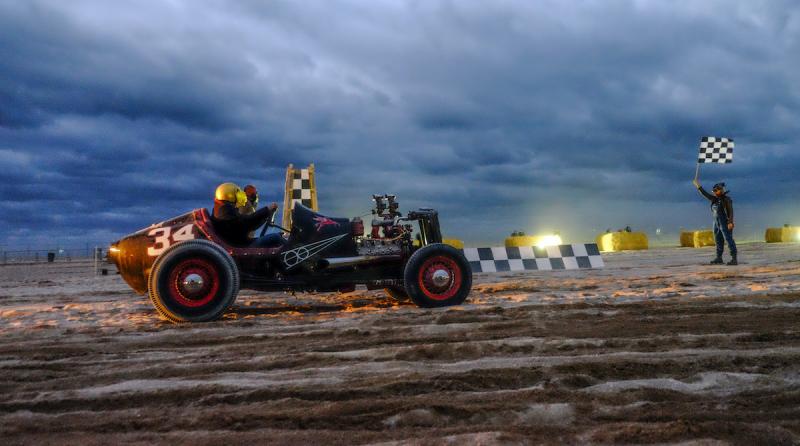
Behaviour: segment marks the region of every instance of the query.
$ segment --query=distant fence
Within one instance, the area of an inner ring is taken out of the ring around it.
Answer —
[[[79,248],[30,249],[26,249],[6,250],[0,249],[0,264],[21,263],[35,263],[81,261],[100,259],[104,259],[106,255],[105,245],[92,246]]]

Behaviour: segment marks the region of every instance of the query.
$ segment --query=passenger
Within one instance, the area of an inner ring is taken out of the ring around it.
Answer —
[[[713,194],[708,193],[700,184],[696,178],[693,183],[700,193],[711,202],[711,207],[714,219],[713,231],[716,245],[716,258],[709,263],[714,264],[723,264],[722,256],[724,249],[724,244],[727,242],[732,259],[727,265],[738,265],[736,244],[733,238],[734,220],[732,201],[725,188],[725,183],[718,183],[713,186],[712,190]]]
[[[244,191],[246,195],[247,201],[245,205],[242,209],[242,213],[246,215],[251,214],[255,212],[258,206],[258,193],[256,187],[250,184],[245,186]]]
[[[269,234],[264,237],[254,239],[249,234],[270,221],[273,214],[277,209],[277,203],[272,203],[269,207],[265,207],[250,214],[246,214],[241,211],[247,204],[247,197],[244,191],[237,185],[233,183],[223,183],[217,187],[215,194],[213,216],[214,226],[219,236],[232,245],[241,247],[248,246],[260,247],[277,246],[283,243],[283,238],[278,234]]]
[[[247,202],[239,211],[244,215],[249,215],[255,213],[258,207],[258,195],[257,190],[254,185],[249,184],[244,187],[244,191],[247,198]],[[252,239],[256,238],[256,228],[248,233],[248,237]]]

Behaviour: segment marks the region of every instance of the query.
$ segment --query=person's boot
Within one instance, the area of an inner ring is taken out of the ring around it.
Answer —
[[[738,265],[737,256],[732,256],[731,262],[730,260],[727,264],[728,265]]]
[[[715,265],[720,265],[724,263],[722,257],[716,257],[715,259],[710,262],[710,264]]]

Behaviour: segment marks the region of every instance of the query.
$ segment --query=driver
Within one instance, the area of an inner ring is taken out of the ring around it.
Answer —
[[[254,240],[250,237],[250,233],[266,223],[270,222],[273,215],[277,208],[277,204],[273,202],[269,207],[265,207],[248,214],[243,211],[248,201],[245,193],[236,183],[223,183],[218,186],[215,193],[213,216],[216,231],[223,239],[236,246],[248,246],[257,247],[272,246],[280,244],[282,237],[278,234],[269,234]]]

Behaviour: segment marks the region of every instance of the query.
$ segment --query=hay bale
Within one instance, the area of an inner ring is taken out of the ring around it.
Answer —
[[[703,230],[699,231],[693,231],[693,247],[697,248],[709,246],[715,246],[715,241],[713,231],[709,230]]]
[[[800,227],[794,226],[786,226],[779,228],[767,228],[765,235],[765,241],[768,243],[793,243],[800,242]]]
[[[464,247],[464,243],[462,240],[456,239],[443,239],[442,241],[443,243],[451,246],[457,249],[463,249]]]
[[[522,235],[524,236],[511,236],[505,239],[504,243],[505,247],[527,247],[538,246],[543,243],[550,245],[562,244],[560,236],[554,235],[546,235],[528,236]]]
[[[504,242],[505,247],[527,247],[536,246],[538,241],[539,237],[533,236],[511,236],[506,238]]]
[[[611,233],[607,233],[600,236],[598,246],[600,250],[610,252],[628,250],[644,250],[648,249],[649,244],[647,236],[644,232],[615,232]]]
[[[715,242],[714,238],[713,231],[709,230],[698,230],[696,231],[685,231],[681,232],[680,241],[682,247],[687,247],[698,248],[708,246],[714,246]]]
[[[781,242],[782,234],[782,228],[767,228],[765,235],[765,241],[768,243],[776,243]]]

